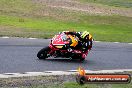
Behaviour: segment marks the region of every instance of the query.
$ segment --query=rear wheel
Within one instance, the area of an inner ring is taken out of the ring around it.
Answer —
[[[38,52],[37,57],[40,59],[46,59],[48,56],[47,55],[50,50],[50,48],[48,47],[46,47],[42,49]]]

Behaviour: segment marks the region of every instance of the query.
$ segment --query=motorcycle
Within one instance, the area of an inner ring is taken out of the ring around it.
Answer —
[[[55,35],[51,40],[50,44],[46,47],[42,49],[38,52],[37,57],[40,59],[45,59],[49,57],[53,57],[55,58],[59,57],[64,58],[77,59],[81,61],[84,61],[87,55],[89,50],[85,51],[85,52],[81,50],[81,47],[80,49],[76,49],[77,44],[78,46],[79,40],[76,36],[70,35],[68,35],[64,33],[60,33],[60,34]],[[68,48],[71,47],[73,48]]]

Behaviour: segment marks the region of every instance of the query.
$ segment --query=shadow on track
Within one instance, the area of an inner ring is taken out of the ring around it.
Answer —
[[[59,63],[61,62],[61,63],[71,63],[72,64],[73,63],[73,64],[83,64],[83,65],[89,64],[90,65],[90,64],[94,64],[94,62],[90,60],[85,60],[82,62],[82,61],[80,61],[78,59],[51,59],[51,58],[50,59],[40,60],[40,61],[44,61],[45,62],[46,61],[47,62],[47,61],[50,61],[50,62],[57,62],[58,63],[59,62]],[[39,59],[38,60],[39,60]]]

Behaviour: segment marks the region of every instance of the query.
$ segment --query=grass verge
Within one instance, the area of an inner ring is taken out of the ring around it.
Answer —
[[[131,82],[130,84],[90,84],[80,85],[74,82],[70,83],[66,83],[65,82],[64,87],[61,88],[131,88],[132,86]]]
[[[82,2],[86,2],[90,3],[88,2],[92,3],[96,3],[106,5],[117,7],[123,7],[128,8],[132,8],[132,1],[130,0],[77,0]]]
[[[108,41],[126,42],[132,42],[132,38],[131,40],[132,34],[131,27],[132,29],[132,21],[131,17],[115,16],[99,16],[83,15],[79,16],[77,20],[63,21],[56,20],[49,18],[33,18],[28,18],[16,17],[10,16],[0,15],[0,36],[4,36],[5,35],[9,36],[24,37],[31,37],[46,38],[50,38],[55,34],[60,31],[69,30],[73,29],[76,31],[82,31],[86,30],[92,33],[93,35],[95,40]]]
[[[93,36],[95,40],[102,41],[122,42],[132,42],[132,38],[131,40],[132,34],[132,17],[113,15],[112,14],[109,16],[105,14],[106,15],[101,15],[97,14],[91,15],[86,12],[80,11],[71,10],[67,9],[51,7],[47,5],[45,4],[47,3],[35,3],[36,0],[0,0],[0,36],[22,37],[28,37],[47,38],[52,38],[57,32],[62,31],[69,30],[82,31],[86,30],[90,32]],[[116,1],[118,0],[109,0],[109,3],[105,0],[85,0],[85,2],[92,2],[105,3],[103,4],[118,2],[123,3],[126,2],[122,0]],[[127,0],[128,3],[131,3],[131,0]],[[84,10],[86,5],[85,6],[81,5]],[[90,6],[90,8],[94,9],[94,7]],[[79,6],[75,3],[74,3],[76,7],[76,5]],[[120,6],[124,6],[124,3],[123,5]]]
[[[76,78],[75,80],[76,75],[55,75],[53,76],[36,76],[26,77],[22,77],[6,78],[0,78],[0,87],[5,88],[132,88],[132,82],[131,82],[128,84],[88,84],[80,85],[77,83],[76,82]],[[122,73],[132,74],[132,72],[124,72]]]

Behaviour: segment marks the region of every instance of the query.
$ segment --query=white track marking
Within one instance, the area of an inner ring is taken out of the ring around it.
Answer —
[[[112,42],[115,43],[120,43],[118,42]]]
[[[1,38],[10,38],[8,36],[4,36]]]
[[[132,44],[132,43],[128,43],[128,44]]]
[[[38,76],[42,75],[46,76],[53,75],[70,75],[75,74],[76,75],[78,73],[77,70],[69,70],[67,71],[51,71],[37,72],[31,72],[17,73],[6,73],[0,74],[0,78],[5,78],[18,77],[23,77],[34,76]],[[86,73],[115,73],[119,72],[132,71],[132,69],[116,69],[112,70],[99,70],[95,71],[89,70],[85,70]]]
[[[27,38],[30,39],[38,39],[36,38]]]
[[[96,42],[102,42],[100,41],[93,41]]]
[[[8,36],[3,36],[3,37],[0,37],[0,38],[4,38],[5,40],[6,38],[11,38],[11,37],[8,37]],[[38,38],[27,38],[27,39],[32,39],[33,40],[33,39],[38,39]],[[111,42],[111,43],[120,43],[120,42]],[[102,41],[94,41],[94,42],[102,42]],[[14,37],[14,38],[20,38],[20,37]],[[126,44],[132,44],[132,43],[126,43]],[[47,39],[47,40],[51,40],[51,39]],[[13,38],[13,37],[12,38]]]

